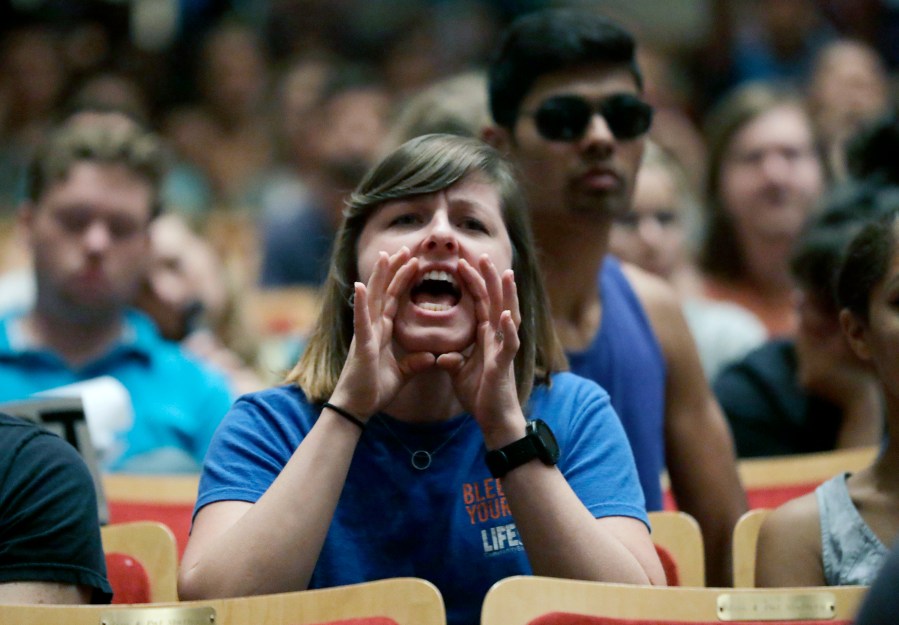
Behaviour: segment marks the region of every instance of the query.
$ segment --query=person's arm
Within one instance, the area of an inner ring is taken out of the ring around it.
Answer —
[[[196,516],[179,575],[179,595],[185,599],[264,594],[307,588],[345,481],[362,429],[327,407],[264,494],[256,502],[222,501],[202,507]],[[364,421],[390,401],[409,376],[434,364],[432,354],[411,354],[398,361],[394,358],[390,333],[396,306],[396,293],[403,291],[417,271],[417,262],[405,248],[392,257],[383,254],[367,286],[355,284],[354,336],[344,368],[330,401]]]
[[[821,549],[821,535],[817,500],[813,492],[782,505],[767,516],[760,529],[756,552],[755,585],[759,587],[818,586],[826,585],[823,569]]]
[[[258,502],[222,501],[203,506],[195,517],[189,541],[183,557],[179,575],[179,596],[183,599],[192,599],[276,593],[306,588],[315,565],[344,483],[361,429],[326,408],[280,473]]]
[[[665,576],[646,526],[634,517],[614,516],[596,519],[577,496],[559,469],[534,460],[512,470],[502,478],[503,490],[535,574],[599,581],[665,584]],[[519,347],[517,330],[521,321],[514,278],[510,270],[501,277],[487,257],[480,259],[478,269],[460,261],[460,273],[475,297],[479,325],[476,344],[470,354],[442,354],[436,363],[451,374],[457,395],[462,403],[475,417],[482,431],[487,449],[498,449],[523,437],[525,433],[525,420],[517,398],[512,361]],[[626,449],[627,441],[622,429],[618,437],[619,444]],[[634,484],[637,471],[633,468]]]
[[[741,514],[747,510],[746,496],[737,472],[735,452],[731,432],[705,377],[694,341],[683,315],[679,301],[669,286],[660,280],[632,267],[627,267],[627,274],[645,308],[664,354],[667,372],[666,383],[665,440],[667,468],[674,496],[679,508],[693,516],[701,526],[705,546],[707,583],[711,586],[729,586],[732,582],[731,552],[733,528]]]
[[[503,489],[535,575],[610,582],[665,585],[665,575],[646,526],[635,518],[616,516],[595,519],[575,494],[558,468],[546,466],[535,460],[514,470],[502,479]]]
[[[93,588],[84,585],[50,582],[9,582],[0,584],[0,604],[87,604],[91,603]]]

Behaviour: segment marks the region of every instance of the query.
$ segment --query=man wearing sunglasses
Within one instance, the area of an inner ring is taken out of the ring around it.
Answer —
[[[595,380],[607,390],[628,434],[650,511],[663,507],[660,474],[667,466],[678,507],[694,516],[703,528],[709,584],[728,585],[731,530],[747,503],[738,477],[730,432],[703,374],[698,354],[674,292],[663,281],[606,255],[613,219],[628,214],[633,188],[653,110],[642,98],[642,78],[634,56],[635,41],[622,27],[593,12],[555,9],[528,14],[515,21],[505,32],[489,69],[490,108],[495,124],[483,130],[483,138],[506,153],[517,166],[528,196],[556,326],[574,372]]]

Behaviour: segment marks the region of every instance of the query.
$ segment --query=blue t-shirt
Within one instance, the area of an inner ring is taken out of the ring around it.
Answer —
[[[15,313],[0,319],[0,401],[24,399],[38,392],[103,376],[110,376],[118,380],[129,391],[134,413],[134,422],[129,430],[119,433],[113,448],[119,451],[102,459],[104,471],[134,470],[169,471],[176,469],[187,470],[187,466],[174,467],[171,459],[176,459],[198,471],[215,429],[234,400],[225,377],[191,357],[175,343],[163,339],[150,319],[138,311],[129,311],[125,316],[122,337],[106,354],[74,370],[54,352],[31,346],[21,329],[22,313]],[[152,462],[146,459],[155,456],[166,461]]]
[[[665,465],[664,435],[666,366],[663,353],[644,310],[622,271],[618,260],[607,255],[600,273],[599,284],[602,301],[602,313],[600,327],[592,343],[585,351],[568,353],[571,371],[596,382],[608,391],[613,405],[622,422],[634,455],[648,510],[660,510],[663,506],[660,477]]]
[[[411,425],[380,414],[370,420],[358,444],[330,528],[310,582],[310,588],[330,587],[399,576],[414,576],[431,580],[443,594],[451,625],[478,625],[481,602],[492,583],[508,576],[532,572],[499,481],[491,476],[484,461],[486,450],[481,432],[471,415],[463,414],[441,423]],[[536,388],[528,406],[528,416],[545,420],[555,434],[562,451],[558,466],[579,498],[595,517],[628,516],[648,522],[631,452],[607,394],[593,383],[568,373],[555,374],[551,388]],[[197,509],[220,500],[256,501],[265,493],[314,424],[321,407],[309,406],[300,388],[283,386],[241,397],[224,420],[211,445],[200,481]],[[423,471],[412,467],[410,450],[433,451],[432,465]]]

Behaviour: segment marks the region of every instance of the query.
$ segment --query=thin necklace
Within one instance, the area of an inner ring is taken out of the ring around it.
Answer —
[[[420,471],[424,471],[430,467],[434,456],[453,439],[467,422],[467,418],[463,418],[461,422],[451,434],[441,443],[437,447],[430,451],[421,449],[415,450],[410,449],[396,433],[389,426],[386,419],[379,414],[378,418],[385,428],[410,456],[411,465],[416,469]]]

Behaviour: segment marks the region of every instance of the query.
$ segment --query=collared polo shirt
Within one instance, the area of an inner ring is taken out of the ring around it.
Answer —
[[[0,318],[0,401],[22,400],[38,392],[103,376],[111,376],[120,382],[130,393],[134,414],[133,424],[128,430],[116,433],[112,449],[101,460],[103,469],[109,471],[148,471],[191,470],[191,462],[198,471],[214,431],[234,400],[224,375],[190,355],[177,344],[161,337],[152,321],[138,310],[125,313],[121,338],[106,353],[86,364],[73,368],[55,353],[32,343],[23,329],[24,313],[16,312]],[[146,459],[168,458],[169,468],[163,462],[155,463]]]

